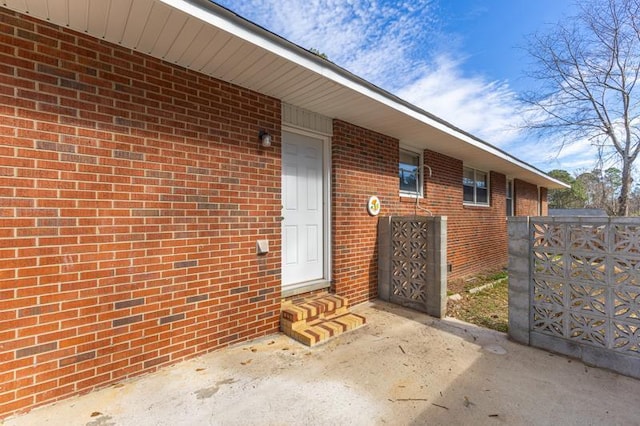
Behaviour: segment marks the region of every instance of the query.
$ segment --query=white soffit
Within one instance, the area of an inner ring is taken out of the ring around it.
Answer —
[[[429,114],[335,65],[241,18],[229,11],[206,0],[0,0],[7,8],[129,48],[204,74],[248,88],[321,115],[338,119],[394,137],[411,146],[430,149],[462,160],[477,167],[504,173],[548,188],[561,188],[566,186],[533,167]]]

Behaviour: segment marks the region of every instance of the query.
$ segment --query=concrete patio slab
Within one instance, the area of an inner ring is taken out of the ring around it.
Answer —
[[[451,319],[440,320],[396,306],[377,301],[354,307],[353,311],[367,317],[367,326],[311,350],[282,335],[275,335],[232,347],[183,362],[153,374],[129,380],[89,394],[62,401],[4,421],[5,426],[60,425],[106,426],[111,425],[333,425],[514,424],[534,425],[637,424],[640,417],[640,381],[584,365],[580,362],[508,341],[505,335]]]

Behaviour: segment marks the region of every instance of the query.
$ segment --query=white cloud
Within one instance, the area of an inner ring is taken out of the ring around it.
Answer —
[[[597,148],[588,141],[584,140],[576,141],[563,146],[561,144],[547,141],[540,141],[532,138],[526,139],[523,138],[509,144],[508,151],[517,157],[546,171],[554,169],[563,169],[571,172],[579,170],[591,170],[597,158]]]
[[[503,147],[516,138],[519,134],[516,121],[520,104],[506,82],[490,81],[480,76],[467,77],[462,74],[461,63],[445,55],[438,56],[434,63],[423,70],[423,74],[414,82],[399,91],[398,95],[458,127],[495,145]]]
[[[463,51],[455,34],[441,34],[434,0],[402,1],[346,0],[225,0],[220,3],[250,20],[307,49],[313,48],[327,55],[331,61],[468,132],[544,170],[563,168],[571,170],[592,166],[596,150],[587,145],[577,144],[575,149],[567,147],[561,151],[555,146],[531,140],[518,128],[522,107],[508,82],[490,80],[486,76],[465,74]]]
[[[327,0],[240,0],[219,2],[243,16],[307,49],[314,48],[327,55],[331,61],[368,80],[389,90],[395,90],[414,79],[426,58],[422,57],[424,47],[429,45],[436,22],[431,7],[432,0],[399,1]]]

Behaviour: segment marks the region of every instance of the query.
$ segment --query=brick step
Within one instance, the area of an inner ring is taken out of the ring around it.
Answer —
[[[348,312],[348,299],[337,295],[324,294],[319,296],[293,301],[283,302],[280,323],[281,329],[285,334],[306,345],[311,346],[324,342],[331,338],[355,329],[365,324],[367,319],[359,315]]]
[[[326,294],[295,301],[288,301],[283,303],[282,307],[281,318],[294,323],[301,321],[310,321],[325,318],[329,316],[346,312],[348,305],[348,299],[344,297],[330,294]]]
[[[366,323],[366,318],[362,316],[352,313],[347,313],[326,319],[319,319],[309,322],[305,327],[298,329],[288,329],[282,326],[282,331],[290,337],[308,346],[313,346],[317,344],[325,342],[330,339],[338,336],[346,332],[354,330],[362,326]]]

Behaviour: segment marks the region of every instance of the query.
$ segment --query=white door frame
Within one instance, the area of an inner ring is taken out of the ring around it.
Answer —
[[[332,250],[331,206],[331,137],[328,135],[297,127],[283,124],[281,130],[284,138],[284,132],[297,134],[321,140],[323,148],[323,168],[322,172],[323,182],[323,193],[322,197],[323,203],[323,256],[324,260],[323,271],[323,278],[319,280],[290,285],[282,289],[282,296],[286,297],[311,291],[330,287],[331,280]],[[280,237],[282,242],[282,231]]]

